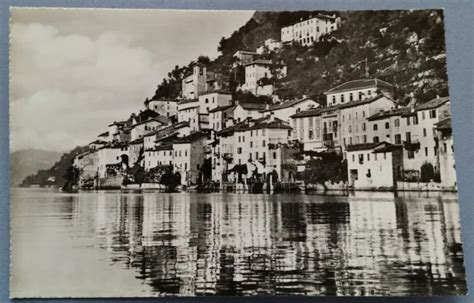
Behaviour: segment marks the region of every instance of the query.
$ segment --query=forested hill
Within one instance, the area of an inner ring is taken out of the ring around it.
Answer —
[[[364,77],[366,73],[365,62],[367,61],[369,77],[377,77],[397,85],[396,98],[404,104],[410,101],[411,94],[416,102],[424,102],[438,95],[448,95],[443,20],[443,12],[439,10],[406,10],[404,11],[378,11],[342,12],[336,13],[341,17],[342,25],[340,29],[311,47],[304,47],[296,45],[286,46],[278,53],[265,54],[264,58],[276,61],[283,60],[288,66],[288,76],[276,82],[276,94],[285,99],[307,95],[325,101],[322,92],[343,82]],[[272,38],[279,40],[281,27],[316,14],[318,12],[256,12],[250,20],[228,38],[222,38],[218,46],[221,55],[211,62],[205,55],[196,60],[208,64],[208,69],[228,76],[231,89],[236,88],[234,74],[231,70],[233,53],[238,50],[255,50],[265,39]],[[177,67],[159,86],[154,97],[178,97],[181,86],[181,80],[189,71],[189,66]]]

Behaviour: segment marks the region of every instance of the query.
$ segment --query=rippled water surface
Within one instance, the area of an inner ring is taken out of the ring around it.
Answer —
[[[466,290],[457,198],[455,194],[402,193],[396,196],[392,193],[358,193],[347,196],[287,195],[127,193],[123,192],[91,192],[67,194],[51,190],[29,189],[12,189],[12,257],[11,290],[14,297],[65,297],[195,295],[432,295],[463,294]]]

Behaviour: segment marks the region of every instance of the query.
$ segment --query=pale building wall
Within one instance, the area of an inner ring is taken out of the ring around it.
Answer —
[[[193,99],[198,98],[199,94],[205,91],[206,89],[207,72],[207,68],[196,64],[193,68],[193,74],[190,75],[182,80],[182,97],[186,99]]]
[[[374,136],[372,132],[373,128],[369,128],[369,122],[367,118],[383,109],[385,110],[393,108],[396,104],[392,100],[385,97],[382,97],[370,103],[369,103],[342,109],[340,110],[342,143],[343,148],[349,145],[367,143],[371,143]],[[382,137],[380,141],[385,141]]]
[[[304,46],[308,46],[319,40],[322,35],[327,34],[335,30],[339,27],[339,22],[337,18],[333,20],[329,20],[325,18],[314,17],[309,19],[298,22],[290,26],[284,27],[281,30],[281,38],[282,42],[298,42]]]
[[[240,122],[245,120],[249,118],[256,119],[260,118],[262,117],[262,113],[258,110],[248,110],[244,108],[240,105],[237,105],[235,109],[234,108],[233,116],[236,122]]]
[[[153,168],[159,165],[172,165],[173,163],[173,151],[174,150],[171,149],[167,150],[153,150],[145,151],[144,156],[145,156],[144,161],[144,167],[146,171],[148,171],[152,168]]]
[[[353,185],[355,189],[373,188],[382,187],[391,187],[394,185],[393,174],[393,161],[391,152],[381,153],[372,153],[372,150],[360,150],[356,151],[348,151],[346,152],[348,167],[348,171],[349,185]],[[357,170],[357,180],[353,174],[353,170]],[[360,162],[360,158],[362,158],[363,162]]]
[[[189,124],[190,132],[194,132],[199,130],[199,106],[195,105],[199,102],[192,102],[193,106],[184,106],[179,110],[178,115],[178,121],[181,122],[185,121],[189,122]]]
[[[177,115],[178,109],[178,102],[174,100],[150,100],[148,104],[148,108],[160,114],[161,115],[168,116],[166,117]]]
[[[203,94],[199,96],[199,112],[202,113],[208,113],[209,111],[218,107],[229,105],[231,102],[232,97],[231,93],[227,94],[215,92],[213,93],[209,93]]]
[[[128,148],[126,147],[122,147],[120,148],[117,147],[113,148],[103,148],[99,150],[98,151],[98,172],[99,178],[104,178],[106,173],[106,165],[111,164],[116,164],[121,162],[121,156],[123,155],[127,155],[128,157]]]
[[[162,127],[162,124],[157,121],[153,120],[151,120],[146,122],[138,124],[133,126],[131,130],[131,135],[130,140],[133,141],[137,139],[141,138],[146,134],[153,131],[157,130]]]
[[[257,81],[261,79],[262,78],[271,78],[272,74],[270,69],[268,65],[264,64],[265,65],[255,64],[250,64],[245,66],[245,82],[242,88],[244,91],[248,91],[253,93],[254,94],[258,93],[257,92]]]
[[[314,150],[318,150],[324,148],[323,142],[322,129],[322,119],[320,115],[316,115],[318,116],[293,118],[292,121],[292,129],[293,127],[292,138],[293,140],[297,140],[303,143],[303,147],[305,151]]]
[[[140,154],[140,150],[143,148],[143,144],[130,144],[128,149],[129,165],[131,167],[133,167],[138,160],[139,154]]]
[[[377,89],[375,86],[369,88],[359,89],[333,93],[327,93],[327,105],[330,106],[334,105],[347,103],[353,101],[363,100],[369,98],[377,96]]]
[[[440,146],[439,151],[439,160],[440,170],[441,182],[444,186],[448,186],[456,188],[457,186],[457,181],[455,167],[453,140],[452,135],[444,138],[441,137],[439,142]]]

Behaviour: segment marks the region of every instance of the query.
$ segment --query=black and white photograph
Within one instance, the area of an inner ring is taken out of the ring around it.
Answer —
[[[244,296],[459,296],[467,294],[452,124],[451,107],[464,101],[449,97],[444,10],[288,11],[46,8],[11,7],[10,12],[10,102],[11,216],[10,297],[15,298],[51,298]]]

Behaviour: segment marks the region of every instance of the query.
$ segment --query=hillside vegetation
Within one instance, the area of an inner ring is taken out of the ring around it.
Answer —
[[[416,102],[423,103],[438,95],[448,95],[443,18],[443,12],[439,10],[381,11],[376,13],[368,11],[338,13],[342,22],[341,28],[310,47],[304,47],[297,45],[288,45],[276,53],[265,53],[263,57],[277,62],[284,61],[288,66],[288,76],[276,82],[276,93],[282,99],[290,99],[307,95],[325,102],[323,92],[341,83],[366,77],[366,61],[369,77],[377,77],[396,85],[397,90],[395,96],[402,104],[408,103],[413,97]],[[203,55],[195,61],[208,63],[208,70],[224,74],[230,79],[229,87],[233,90],[241,79],[236,79],[236,72],[232,68],[232,55],[238,50],[254,50],[268,38],[280,39],[280,28],[317,12],[256,12],[248,22],[228,38],[222,38],[218,46],[221,55],[213,61]],[[191,71],[189,66],[176,67],[158,87],[155,98],[177,98],[181,89],[181,78]]]

